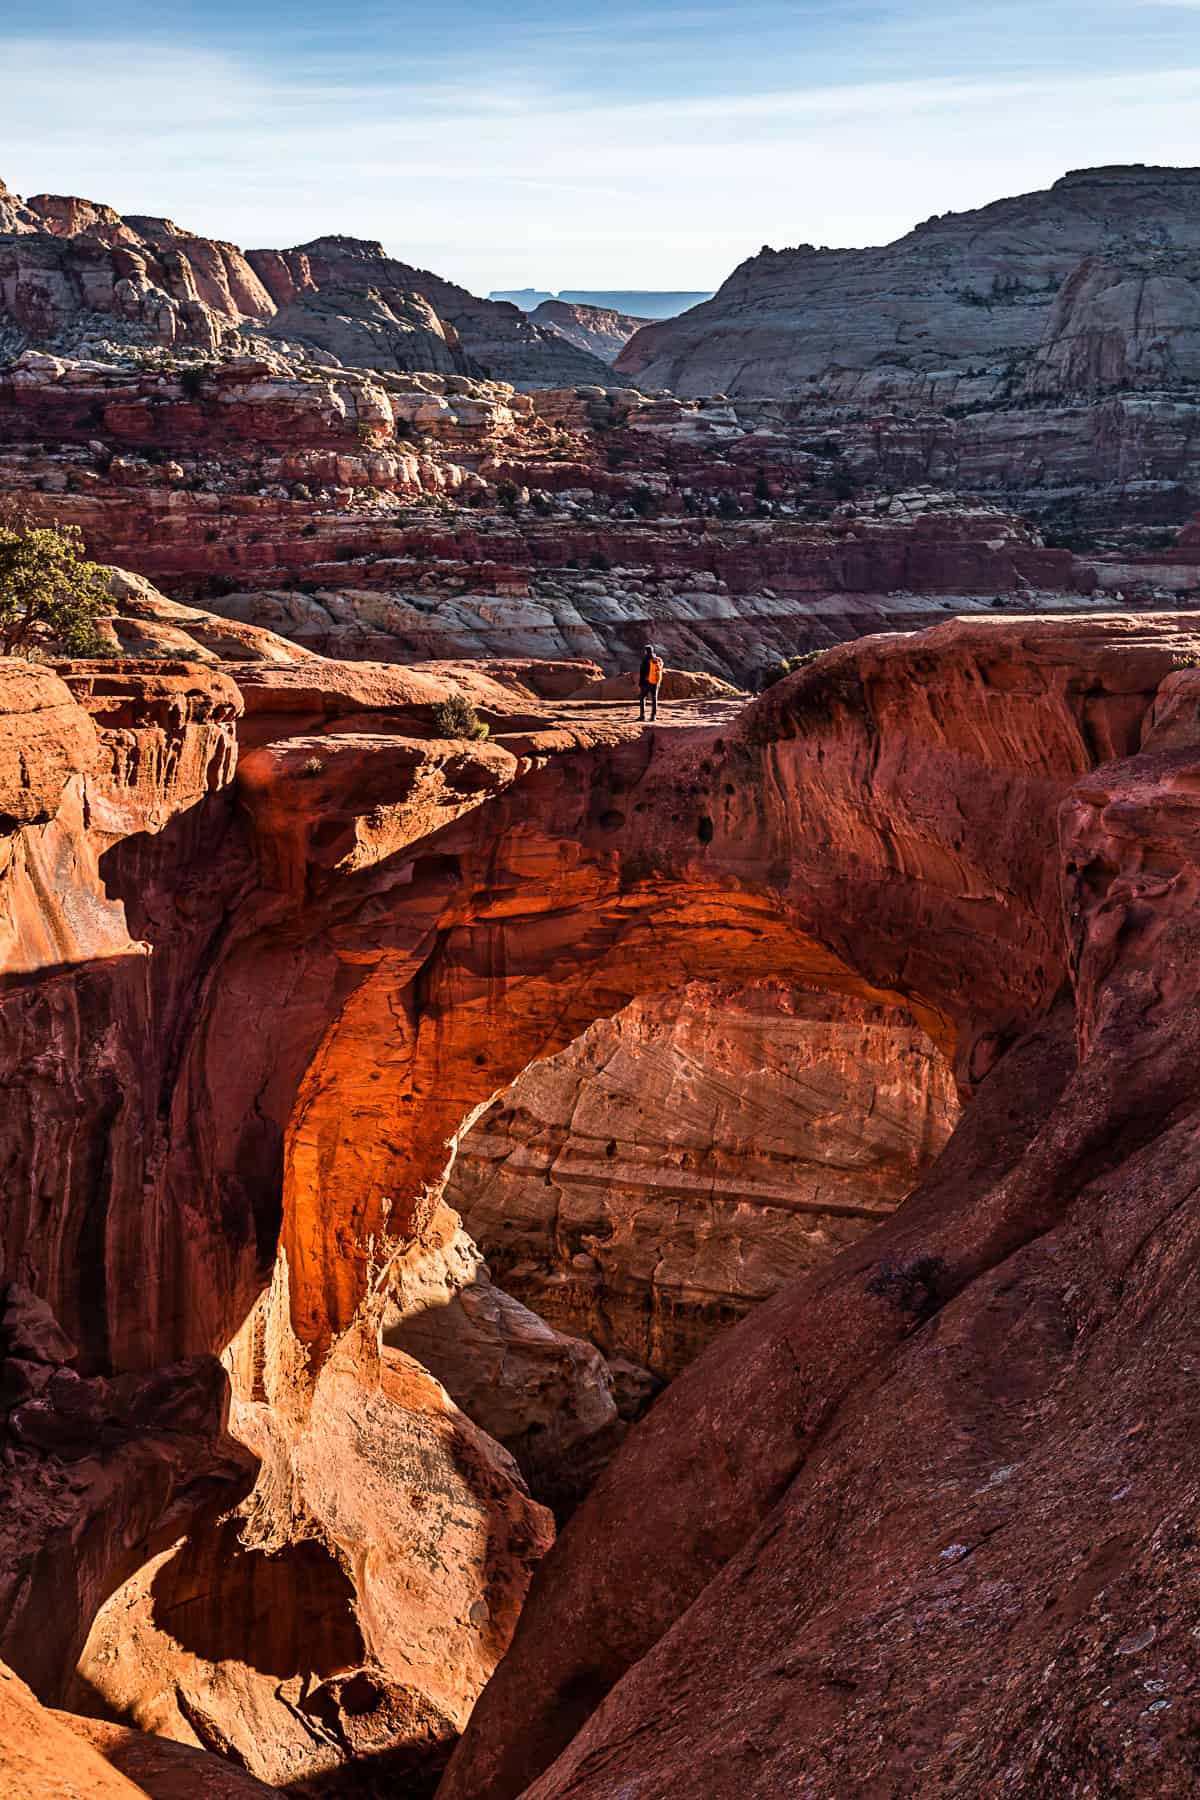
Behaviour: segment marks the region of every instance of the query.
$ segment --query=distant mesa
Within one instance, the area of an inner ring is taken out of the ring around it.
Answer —
[[[489,296],[490,301],[510,303],[529,313],[534,313],[546,302],[594,308],[634,317],[642,321],[670,319],[712,298],[712,291],[600,290],[563,290],[557,294],[531,287],[517,290],[493,290]]]

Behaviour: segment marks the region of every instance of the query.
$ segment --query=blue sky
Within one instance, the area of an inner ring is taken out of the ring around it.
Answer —
[[[203,9],[174,0],[4,0],[6,78],[0,108],[0,174],[16,192],[77,192],[129,211],[168,213],[186,226],[248,245],[290,244],[330,230],[381,238],[392,252],[485,292],[493,286],[709,288],[764,243],[878,243],[926,217],[1047,184],[1067,169],[1105,161],[1200,163],[1200,0],[966,0],[820,0],[568,5],[565,0],[422,0],[420,6],[357,0],[209,0]]]

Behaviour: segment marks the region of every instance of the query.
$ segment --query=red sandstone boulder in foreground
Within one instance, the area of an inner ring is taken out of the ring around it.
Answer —
[[[281,1791],[255,1779],[227,1759],[209,1754],[155,1735],[104,1721],[61,1712],[52,1715],[102,1755],[109,1765],[150,1800],[262,1800]]]
[[[147,1791],[122,1775],[64,1719],[58,1718],[41,1706],[29,1688],[0,1663],[0,1797],[4,1800],[60,1800],[65,1795],[77,1800],[133,1800]],[[199,1800],[200,1789],[193,1787],[192,1792]]]
[[[155,1800],[261,1800],[276,1792],[222,1759],[116,1725],[43,1708],[26,1685],[0,1663],[0,1800],[133,1800],[136,1795]]]

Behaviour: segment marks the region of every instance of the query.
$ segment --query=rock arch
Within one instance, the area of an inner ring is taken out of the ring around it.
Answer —
[[[378,1325],[393,1259],[421,1236],[463,1125],[522,1068],[631,999],[694,977],[784,975],[907,1006],[950,1055],[967,1092],[1064,989],[1069,953],[1059,903],[1056,808],[1078,775],[1138,747],[1143,718],[1186,637],[1181,622],[1120,619],[951,625],[913,640],[881,639],[833,652],[732,719],[646,734],[601,720],[545,721],[470,747],[427,740],[403,702],[293,733],[263,729],[230,789],[226,677],[206,675],[210,696],[174,701],[184,770],[178,813],[131,840],[128,795],[137,791],[138,705],[130,701],[106,740],[104,683],[78,677],[115,766],[101,779],[80,754],[74,788],[111,808],[110,889],[154,948],[125,1030],[166,1042],[145,1095],[144,1230],[160,1281],[148,1299],[106,1286],[107,1342],[144,1367],[190,1352],[224,1353],[234,1376],[236,1427],[262,1460],[258,1486],[244,1513],[247,1555],[319,1538],[351,1584],[378,1705],[322,1687],[311,1730],[357,1754],[415,1719],[436,1739],[459,1723],[513,1624],[540,1541],[538,1520],[416,1371],[381,1355]],[[395,1676],[411,1649],[394,1567],[409,1518],[382,1520],[378,1499],[385,1477],[413,1460],[438,1475],[446,1507],[485,1494],[462,1550],[501,1572],[479,1617],[438,1618],[462,1600],[432,1578],[417,1600],[427,1666],[413,1688]],[[180,907],[167,868],[184,847],[194,883]]]

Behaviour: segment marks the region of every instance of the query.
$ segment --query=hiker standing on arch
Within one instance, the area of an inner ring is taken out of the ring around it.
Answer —
[[[665,671],[663,658],[653,645],[647,644],[644,649],[639,671],[640,720],[645,721],[647,695],[651,702],[651,721],[656,721],[659,692]]]

